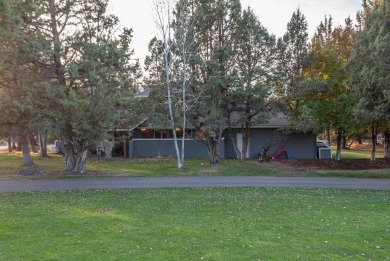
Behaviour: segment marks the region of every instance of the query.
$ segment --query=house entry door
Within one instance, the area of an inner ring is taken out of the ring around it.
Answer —
[[[242,153],[243,145],[243,134],[241,133],[237,133],[236,142],[237,140],[237,146],[238,150]],[[247,152],[246,154],[246,158],[250,158],[250,142],[248,142]]]

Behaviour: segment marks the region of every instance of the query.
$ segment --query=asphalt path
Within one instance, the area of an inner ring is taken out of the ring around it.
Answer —
[[[87,189],[124,189],[147,188],[170,188],[191,187],[195,188],[208,187],[261,187],[320,188],[353,189],[382,190],[390,190],[390,179],[365,179],[343,178],[306,178],[284,177],[250,177],[236,176],[232,177],[212,176],[206,177],[115,177],[93,178],[44,179],[29,179],[7,180],[0,181],[0,193],[9,192],[36,191],[82,190]]]

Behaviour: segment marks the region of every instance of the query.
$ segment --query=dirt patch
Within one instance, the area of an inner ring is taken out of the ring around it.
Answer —
[[[325,171],[348,170],[369,170],[390,169],[390,159],[379,159],[372,161],[369,159],[343,159],[339,161],[332,159],[294,159],[290,160],[285,160],[273,161],[263,164],[266,166],[277,169],[286,173],[295,174],[299,175],[299,173],[311,171]]]

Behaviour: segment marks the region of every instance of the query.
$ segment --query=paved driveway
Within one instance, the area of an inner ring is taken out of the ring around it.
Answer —
[[[40,191],[69,190],[92,189],[140,188],[195,187],[195,188],[202,187],[283,187],[306,188],[327,188],[350,189],[390,190],[390,179],[362,179],[340,178],[302,178],[280,177],[216,177],[213,176],[209,177],[118,177],[96,178],[45,179],[0,180],[0,192]]]

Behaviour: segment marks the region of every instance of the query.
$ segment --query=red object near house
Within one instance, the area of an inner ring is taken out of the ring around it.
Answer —
[[[283,151],[279,153],[275,158],[274,156],[274,160],[285,159],[290,159],[290,158],[286,150],[283,150]]]

